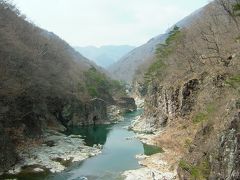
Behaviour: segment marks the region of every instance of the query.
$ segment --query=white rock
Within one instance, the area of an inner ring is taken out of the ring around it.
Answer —
[[[149,156],[142,154],[138,154],[140,155],[136,155],[136,159],[141,160],[146,159],[148,156],[149,158]]]
[[[67,137],[74,138],[81,138],[83,136],[79,135],[70,135]]]
[[[40,168],[34,168],[33,171],[36,172],[43,172],[44,170]]]
[[[8,173],[11,174],[17,174],[21,172],[21,166],[17,166],[15,167],[14,168],[14,169],[9,170]]]
[[[66,167],[61,164],[61,163],[56,161],[56,159],[64,159],[62,160],[67,161],[71,160],[72,162],[81,161],[91,156],[94,156],[100,153],[101,153],[100,148],[99,146],[98,148],[90,147],[84,145],[84,141],[78,135],[70,136],[68,137],[63,134],[52,132],[51,131],[46,134],[45,135],[45,141],[50,141],[48,140],[54,141],[55,145],[55,146],[51,147],[45,146],[43,145],[29,149],[28,152],[22,153],[20,155],[24,161],[20,164],[16,165],[14,170],[9,171],[9,173],[14,174],[18,173],[21,171],[21,167],[25,166],[34,165],[39,165],[44,167],[48,169],[52,172],[54,173],[63,171]]]
[[[127,171],[123,173],[123,175],[125,178],[125,180],[176,180],[176,174],[171,172],[160,172],[156,170],[154,170],[147,168],[139,168],[141,169]]]

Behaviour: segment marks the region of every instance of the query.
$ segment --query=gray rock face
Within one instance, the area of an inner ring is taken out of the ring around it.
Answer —
[[[66,127],[69,126],[79,126],[84,125],[99,124],[110,123],[111,121],[108,117],[107,112],[107,108],[109,105],[107,102],[99,98],[95,98],[85,103],[81,103],[73,100],[71,103],[65,105],[61,110],[56,117],[58,121],[62,122]],[[133,98],[127,97],[122,97],[119,99],[115,100],[115,105],[119,107],[119,108],[122,112],[135,111],[137,107]]]
[[[45,142],[36,146],[30,147],[29,146],[27,150],[20,152],[19,156],[22,160],[13,166],[8,172],[8,173],[12,174],[16,174],[20,173],[25,174],[42,172],[47,171],[45,172],[51,171],[50,172],[54,173],[62,171],[72,163],[82,161],[87,158],[97,155],[101,152],[100,147],[90,147],[85,145],[84,141],[80,135],[73,135],[67,136],[63,134],[55,132],[50,130],[43,133],[43,137],[45,140]]]
[[[64,108],[66,109],[63,114],[67,122],[67,126],[72,126],[70,125],[76,126],[81,125],[100,124],[105,123],[108,121],[107,114],[107,103],[103,100],[98,98],[94,98],[85,104],[79,104],[75,103],[67,106]]]
[[[210,180],[236,180],[240,179],[240,118],[240,112],[237,112],[230,120],[224,129],[214,138],[212,137],[215,130],[213,124],[209,124],[205,126],[196,134],[194,144],[190,147],[189,152],[184,158],[187,162],[195,167],[199,172]],[[192,178],[192,174],[191,174],[185,169],[181,167],[178,170],[179,177],[181,180],[190,179]],[[203,163],[204,161],[205,166],[201,169],[199,165]]]
[[[181,114],[184,115],[188,114],[192,109],[193,104],[194,106],[195,101],[195,97],[197,93],[196,93],[199,87],[198,84],[199,86],[199,81],[197,79],[193,79],[184,84],[184,86],[182,90],[182,99]]]
[[[140,97],[142,98],[146,95],[148,90],[144,83],[145,82],[134,81],[132,85],[133,89],[132,87],[132,95],[133,93],[136,97]]]
[[[212,163],[210,179],[216,179],[235,180],[240,179],[240,112],[238,112],[234,117],[229,127],[224,133],[221,137],[219,141],[219,145],[217,148],[217,152],[215,152],[217,156],[217,157]]]
[[[155,120],[155,128],[159,128],[166,125],[168,117],[169,118],[175,117],[178,114],[179,110],[180,103],[178,97],[179,99],[179,88],[173,89],[175,88],[169,87],[171,88],[160,87],[154,86],[151,88],[151,92],[149,92],[150,98],[147,98],[146,104],[151,105],[147,107],[146,108],[145,119],[147,119],[153,115],[153,117]]]
[[[5,132],[1,124],[0,125],[0,142],[1,146],[0,147],[0,172],[7,170],[12,166],[14,165],[17,160],[17,155],[15,151],[15,148],[13,144],[8,136]]]
[[[122,110],[124,112],[133,111],[137,109],[137,106],[136,106],[134,98],[126,97],[121,97],[120,99],[116,100],[117,107],[118,105]]]
[[[96,99],[92,99],[86,106],[86,119],[89,125],[90,124],[101,124],[107,121],[107,105],[105,101],[101,99],[95,98]]]
[[[145,108],[144,119],[147,121],[151,119],[154,123],[153,123],[156,129],[162,127],[166,125],[169,118],[170,119],[179,116],[184,116],[188,114],[192,109],[195,103],[196,96],[198,91],[199,81],[196,79],[191,79],[186,82],[181,87],[175,86],[158,86],[156,82],[155,84],[154,81],[150,86],[149,84],[147,95],[145,99],[145,104],[146,104]]]

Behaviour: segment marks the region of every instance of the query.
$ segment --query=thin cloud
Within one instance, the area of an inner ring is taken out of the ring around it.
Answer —
[[[176,22],[202,6],[207,4],[208,0],[168,0],[170,1],[162,0],[31,0],[14,0],[14,1],[23,13],[27,15],[29,19],[41,27],[57,34],[72,45],[84,46],[91,45],[96,45],[121,44],[140,45],[144,43],[154,36],[162,33]]]

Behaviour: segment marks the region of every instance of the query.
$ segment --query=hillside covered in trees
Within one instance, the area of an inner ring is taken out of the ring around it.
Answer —
[[[239,103],[240,97],[240,83],[239,79],[240,75],[240,46],[239,41],[240,31],[239,27],[240,23],[239,14],[240,1],[230,0],[217,0],[210,3],[199,11],[199,15],[190,23],[186,26],[182,27],[175,26],[168,32],[168,36],[165,41],[157,46],[154,58],[150,61],[145,61],[138,69],[133,82],[134,88],[134,92],[137,96],[145,99],[145,111],[143,117],[132,128],[146,132],[159,132],[153,137],[153,141],[163,148],[166,154],[160,160],[167,162],[167,166],[155,165],[156,169],[161,170],[175,172],[180,179],[228,179],[234,180],[240,178],[239,159],[240,147],[239,143],[240,123]],[[154,167],[151,163],[150,167]]]
[[[120,117],[120,111],[117,106],[128,112],[136,110],[135,100],[127,95],[123,84],[108,77],[104,70],[84,57],[56,35],[36,26],[20,13],[17,8],[4,0],[0,0],[0,173],[8,172],[12,166],[15,173],[16,162],[23,162],[20,170],[32,170],[39,173],[39,168],[44,172],[60,172],[75,158],[79,161],[98,154],[105,145],[95,144],[99,138],[110,144],[114,155],[120,163],[128,153],[140,147],[142,154],[133,154],[132,161],[137,160],[136,169],[122,172],[127,180],[143,179],[192,180],[218,179],[235,180],[240,179],[240,48],[240,0],[215,0],[184,19],[168,30],[163,35],[157,36],[145,44],[135,49],[109,68],[112,77],[132,83],[131,92],[138,101],[139,109],[123,120],[122,124],[114,127],[104,126],[98,129],[95,125],[109,123],[109,109],[112,116]],[[78,134],[69,135],[58,133],[76,126],[82,128],[86,125],[94,125],[85,131],[94,137],[94,147],[86,147]],[[92,172],[100,168],[95,166],[96,159],[89,163],[86,169]],[[109,166],[118,165],[124,166],[129,164],[110,162],[112,157],[110,152]],[[83,178],[74,167],[72,174],[78,178]],[[109,143],[107,134],[115,129],[115,133],[110,133],[114,139]],[[114,171],[112,175],[107,168],[107,177],[117,177]],[[125,126],[132,120],[134,122],[127,128],[136,132],[129,132]],[[129,137],[122,136],[122,132],[134,135]],[[63,177],[69,177],[70,171],[66,171]],[[102,153],[100,166],[105,162]],[[157,148],[157,152],[145,154],[145,151],[155,151]],[[129,146],[134,141],[138,147]],[[119,135],[121,143],[117,142]],[[41,151],[36,150],[40,145]],[[150,148],[144,149],[150,144]]]
[[[12,5],[2,0],[0,2],[0,136],[0,171],[7,169],[17,161],[18,157],[17,150],[24,147],[30,138],[39,138],[44,130],[49,129],[64,129],[71,125],[98,123],[107,121],[106,112],[106,105],[115,104],[114,98],[125,96],[125,91],[122,85],[117,81],[111,80],[103,71],[103,70],[77,52],[65,42],[56,35],[40,28],[31,23]]]

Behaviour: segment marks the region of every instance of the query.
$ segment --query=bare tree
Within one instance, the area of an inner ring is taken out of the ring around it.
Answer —
[[[213,9],[209,9],[207,16],[208,18],[203,21],[201,21],[201,25],[200,36],[202,40],[205,44],[205,56],[202,56],[203,59],[207,59],[213,64],[218,64],[222,62],[226,65],[227,58],[227,54],[229,54],[228,49],[226,46],[226,39],[230,40],[232,37],[231,33],[234,28],[231,26],[234,24],[226,20],[226,15],[222,14],[222,12],[218,11],[218,7],[213,7]]]
[[[222,6],[222,8],[227,14],[230,18],[231,19],[233,20],[238,29],[240,29],[239,25],[238,18],[235,13],[234,6],[234,5],[239,4],[240,4],[240,0],[218,0],[217,3],[218,4],[219,4],[221,8]]]

